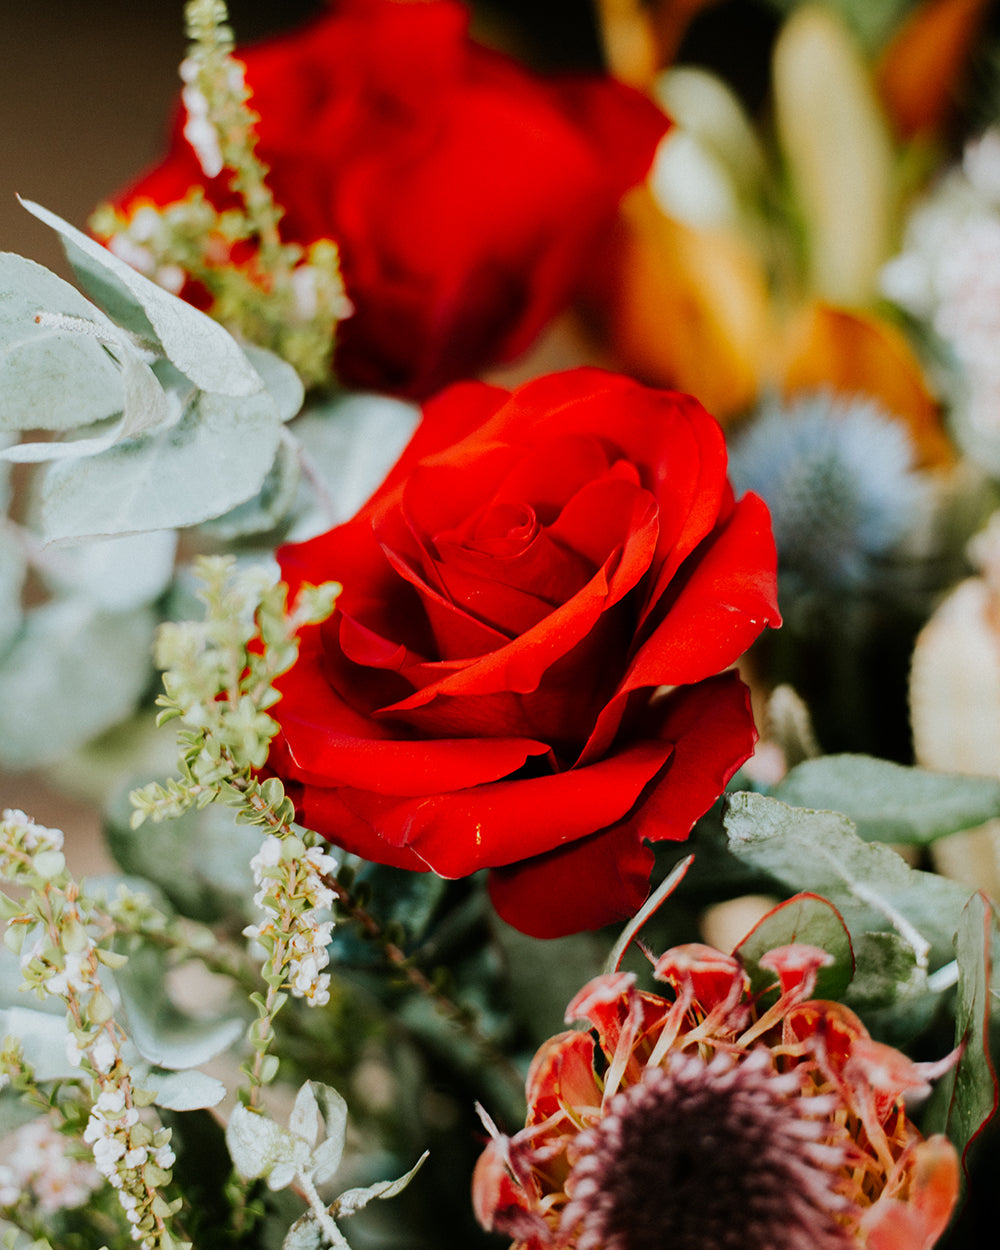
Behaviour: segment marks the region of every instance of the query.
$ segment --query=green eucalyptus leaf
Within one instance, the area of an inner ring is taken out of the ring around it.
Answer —
[[[125,535],[51,552],[50,559],[41,571],[46,584],[57,593],[76,592],[107,611],[124,612],[139,608],[157,599],[168,587],[172,579],[178,540],[175,531],[164,530],[147,533]]]
[[[10,1035],[19,1039],[25,1060],[32,1066],[37,1081],[72,1079],[80,1076],[80,1069],[71,1064],[67,1055],[67,1043],[70,1036],[64,1010],[57,1014],[28,1007],[13,1006],[0,1010],[0,1040]],[[25,1001],[30,1002],[31,998],[25,995]]]
[[[18,255],[0,252],[0,430],[39,429],[66,430],[105,419],[123,409],[123,385],[119,368],[96,338],[35,323],[37,312],[58,313],[91,321],[114,334],[114,325],[74,288],[43,267]]]
[[[146,278],[92,239],[50,211],[30,201],[22,200],[23,206],[37,218],[58,232],[64,241],[73,246],[75,258],[82,255],[104,272],[106,286],[118,289],[117,311],[131,298],[141,308],[165,355],[202,390],[228,396],[249,396],[261,390],[261,380],[236,342],[219,323]]]
[[[47,541],[71,542],[96,537],[190,526],[224,513],[258,493],[275,457],[282,427],[273,403],[266,392],[239,400],[202,392],[195,397],[176,426],[119,444],[88,458],[50,464],[41,483],[41,525]]]
[[[843,1000],[861,1016],[874,1035],[891,1045],[905,1049],[930,1026],[941,1007],[941,994],[928,979],[926,969],[918,964],[913,948],[895,932],[866,932],[857,937],[855,945],[857,972]]]
[[[308,1144],[312,1148],[315,1144],[319,1129],[319,1106],[314,1093],[312,1083],[308,1081],[298,1090],[289,1120],[289,1130]]]
[[[369,394],[354,394],[335,398],[308,407],[290,428],[324,497],[320,507],[314,495],[303,499],[299,519],[291,537],[296,541],[313,535],[350,518],[382,482],[411,438],[420,418],[419,409],[414,405],[384,396]]]
[[[173,1071],[199,1067],[233,1044],[243,1033],[244,1021],[234,1016],[194,1017],[183,1012],[169,999],[165,987],[167,966],[162,952],[149,945],[130,953],[128,963],[113,975],[121,996],[124,1028],[142,1057],[152,1065]]]
[[[226,1086],[220,1081],[195,1069],[183,1071],[169,1071],[154,1068],[142,1081],[143,1086],[156,1091],[155,1104],[162,1108],[182,1112],[216,1107],[226,1096]]]
[[[124,395],[120,371],[98,339],[34,322],[37,312],[55,312],[92,321],[113,333],[115,328],[103,313],[59,277],[24,257],[0,251],[0,430],[67,430],[112,416],[123,407]]]
[[[173,423],[180,411],[179,402],[170,400],[151,368],[127,340],[117,334],[105,336],[104,341],[110,343],[121,365],[123,386],[123,412],[120,420],[112,426],[95,435],[64,440],[22,443],[3,452],[5,459],[23,463],[42,463],[93,455],[147,432]]]
[[[325,1138],[313,1152],[310,1169],[314,1182],[320,1184],[331,1178],[340,1166],[346,1138],[348,1111],[346,1102],[336,1089],[319,1082],[308,1082],[316,1097],[325,1125]]]
[[[305,398],[304,386],[296,370],[282,358],[273,352],[253,344],[242,344],[241,348],[263,383],[274,404],[282,422],[287,422],[297,415],[301,409]]]
[[[226,1142],[237,1173],[245,1180],[263,1178],[272,1190],[284,1189],[301,1173],[308,1168],[311,1150],[305,1141],[281,1127],[264,1113],[256,1112],[240,1104],[234,1109],[226,1130]]]
[[[106,834],[109,850],[123,871],[154,881],[181,915],[207,923],[246,913],[256,888],[249,863],[261,847],[262,831],[237,822],[234,810],[218,803],[161,823],[134,829],[129,825],[133,809],[128,797],[130,786],[118,793],[106,812]]]
[[[375,1199],[389,1199],[401,1193],[409,1184],[421,1168],[428,1157],[429,1152],[425,1151],[414,1166],[403,1176],[391,1181],[378,1182],[366,1187],[349,1189],[340,1194],[333,1206],[338,1216],[349,1216],[362,1209]]]
[[[843,917],[855,942],[861,933],[912,927],[913,934],[900,933],[907,941],[926,942],[931,967],[950,961],[953,935],[970,892],[957,883],[933,874],[913,870],[889,846],[861,841],[851,820],[840,813],[793,808],[775,799],[747,792],[738,792],[728,797],[724,819],[732,854],[796,891],[814,892],[829,900]]]
[[[82,250],[66,237],[62,237],[62,243],[64,252],[80,289],[120,327],[140,339],[152,344],[159,344],[158,335],[139,301],[119,279],[106,267],[103,257],[98,258]]]
[[[735,953],[741,958],[750,977],[752,991],[758,993],[776,984],[775,972],[760,967],[760,961],[768,952],[782,946],[798,943],[814,946],[824,950],[833,957],[834,963],[819,970],[814,997],[837,1000],[842,997],[854,974],[855,961],[850,936],[843,919],[833,904],[815,894],[802,893],[778,905],[759,921],[736,949]]]
[[[297,452],[292,442],[283,437],[279,445],[277,454],[259,492],[253,497],[220,517],[210,519],[203,524],[204,531],[221,542],[226,543],[252,535],[266,533],[275,529],[287,518],[295,502],[301,478]]]
[[[810,759],[793,768],[771,794],[790,806],[841,811],[855,822],[859,836],[870,841],[924,844],[957,831],[972,828],[1000,815],[1000,779],[929,772],[862,755],[844,754]]]
[[[81,597],[54,600],[27,613],[23,628],[0,662],[0,764],[17,770],[55,761],[131,714],[152,675],[151,643],[155,620],[148,608],[119,613],[106,612]]]
[[[319,1224],[318,1220],[311,1212],[307,1212],[292,1225],[282,1243],[282,1250],[323,1250],[329,1243]]]
[[[956,1010],[956,1043],[963,1048],[957,1065],[941,1083],[937,1106],[948,1105],[943,1124],[951,1141],[965,1157],[994,1114],[1000,1093],[991,1054],[995,1054],[1000,1017],[998,998],[1000,991],[1000,929],[996,907],[984,894],[976,893],[970,900],[961,918],[956,940],[956,954],[959,974]]]

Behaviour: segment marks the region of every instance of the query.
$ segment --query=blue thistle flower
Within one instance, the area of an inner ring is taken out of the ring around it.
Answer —
[[[765,402],[745,433],[735,441],[730,454],[730,475],[737,492],[753,490],[770,506],[780,565],[803,589],[857,590],[873,582],[881,560],[895,549],[917,518],[925,493],[923,484],[913,471],[914,451],[907,429],[871,401],[818,392],[786,401],[775,399]]]

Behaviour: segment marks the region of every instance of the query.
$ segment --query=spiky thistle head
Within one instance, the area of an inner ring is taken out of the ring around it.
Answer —
[[[874,576],[880,559],[891,553],[917,519],[926,489],[913,471],[915,454],[906,428],[870,401],[820,392],[785,402],[775,400],[765,403],[742,437],[733,442],[729,469],[735,488],[757,492],[769,505],[781,566],[803,588],[832,590],[860,588]]]

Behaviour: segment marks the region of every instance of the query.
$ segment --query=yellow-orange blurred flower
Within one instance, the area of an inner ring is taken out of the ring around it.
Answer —
[[[566,1020],[584,1020],[591,1030],[564,1032],[542,1045],[528,1073],[526,1127],[510,1138],[495,1131],[478,1163],[472,1187],[476,1212],[483,1226],[510,1235],[519,1250],[708,1250],[929,1250],[946,1226],[958,1194],[958,1159],[944,1137],[923,1138],[905,1114],[904,1095],[928,1092],[927,1080],[948,1065],[921,1065],[870,1037],[860,1020],[842,1004],[812,999],[818,969],[830,958],[817,948],[798,944],[773,950],[760,962],[777,976],[777,987],[762,997],[753,994],[740,959],[694,943],[672,949],[655,961],[654,974],[673,989],[670,998],[638,990],[632,974],[618,972],[595,978],[570,1003]]]
[[[821,388],[870,399],[910,428],[922,465],[944,464],[951,457],[937,402],[915,352],[899,328],[887,319],[879,306],[878,273],[895,249],[903,205],[900,169],[905,166],[872,69],[838,15],[824,5],[804,4],[785,23],[774,50],[773,76],[775,134],[782,157],[781,171],[768,170],[763,146],[725,85],[686,67],[659,80],[660,100],[678,123],[664,142],[647,187],[634,191],[624,204],[618,239],[608,244],[603,273],[612,275],[600,291],[596,319],[622,366],[650,383],[695,392],[723,423],[748,411],[762,394],[776,390],[788,395]],[[900,52],[890,63],[902,66],[915,63]]]

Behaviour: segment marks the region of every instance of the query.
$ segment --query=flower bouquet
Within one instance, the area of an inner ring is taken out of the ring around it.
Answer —
[[[329,0],[303,25],[239,46],[222,0],[188,0],[180,96],[164,158],[77,224],[26,198],[22,207],[60,238],[72,282],[18,254],[0,253],[0,764],[99,812],[110,869],[79,854],[80,835],[6,802],[0,809],[0,1238],[9,1250],[511,1246],[514,1250],[920,1250],[981,1246],[994,1201],[1000,858],[1000,419],[1000,142],[994,14],[983,0],[614,2],[564,7],[557,35],[582,52],[572,68],[538,68],[538,29],[516,8],[444,0]]]

